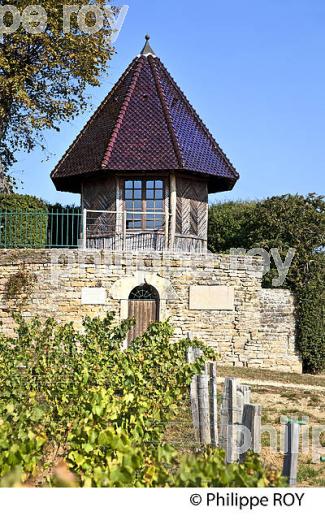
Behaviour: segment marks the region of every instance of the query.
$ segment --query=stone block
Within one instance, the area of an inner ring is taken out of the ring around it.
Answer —
[[[234,288],[225,286],[200,286],[190,286],[189,305],[190,310],[234,310]]]
[[[107,296],[106,289],[102,288],[95,288],[83,287],[81,291],[81,301],[82,305],[102,305],[106,304],[106,300]]]

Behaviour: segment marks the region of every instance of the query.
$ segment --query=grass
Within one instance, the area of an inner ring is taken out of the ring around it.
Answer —
[[[309,464],[301,464],[299,467],[298,471],[297,480],[299,483],[312,480],[319,476],[319,471]]]
[[[284,416],[291,415],[296,415],[301,416],[305,413],[300,409],[302,408],[285,408],[280,411],[280,414]]]
[[[320,445],[323,447],[325,447],[325,432],[322,432],[320,436]]]
[[[242,380],[251,379],[265,381],[263,380],[286,383],[291,383],[299,385],[308,385],[325,387],[325,379],[324,375],[298,374],[277,372],[268,370],[237,367],[228,367],[220,366],[218,369],[218,375],[222,377],[226,376],[231,377],[240,377]]]
[[[281,392],[280,396],[288,399],[297,400],[297,396],[296,392],[288,391],[283,391],[285,392]]]
[[[308,406],[312,406],[319,405],[322,403],[322,399],[317,395],[313,395],[309,397],[309,402]]]

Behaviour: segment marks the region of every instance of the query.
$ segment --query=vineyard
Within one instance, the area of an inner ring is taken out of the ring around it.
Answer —
[[[258,455],[248,454],[244,463],[225,464],[223,452],[219,449],[195,447],[186,452],[166,442],[166,433],[188,396],[190,383],[194,374],[199,374],[207,360],[215,359],[215,352],[197,340],[172,341],[173,330],[168,322],[153,324],[143,336],[137,339],[126,350],[121,347],[133,323],[129,319],[116,326],[114,315],[110,314],[103,319],[85,319],[82,331],[76,331],[72,324],[61,325],[52,320],[42,323],[35,319],[28,323],[17,316],[17,334],[15,338],[0,337],[0,486],[131,487],[234,487],[277,486],[285,484],[278,471],[264,466]],[[188,347],[199,348],[204,355],[191,364],[186,363]]]

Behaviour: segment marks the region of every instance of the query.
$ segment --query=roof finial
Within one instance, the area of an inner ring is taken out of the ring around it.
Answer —
[[[149,42],[151,37],[150,36],[149,34],[146,34],[145,37],[146,42],[144,47],[141,52],[141,56],[142,55],[146,56],[151,55],[155,56],[155,54]]]

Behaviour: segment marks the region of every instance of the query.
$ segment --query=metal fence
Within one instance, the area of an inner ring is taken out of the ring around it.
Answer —
[[[37,211],[33,210],[0,210],[0,248],[4,249],[27,248],[77,248],[83,235],[82,225],[83,221],[82,214],[79,209],[73,210],[41,210]]]

